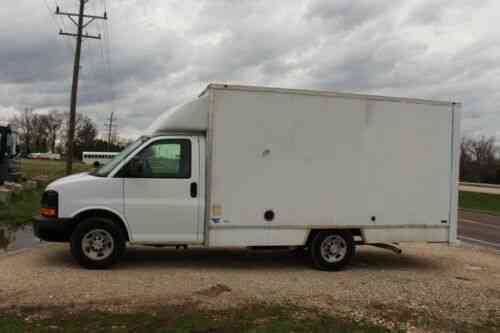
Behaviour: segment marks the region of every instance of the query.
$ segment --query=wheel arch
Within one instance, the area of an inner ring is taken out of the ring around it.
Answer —
[[[119,226],[123,233],[127,241],[130,241],[130,236],[129,229],[123,217],[117,212],[104,208],[89,208],[78,211],[73,217],[74,221],[72,225],[71,232],[72,232],[80,222],[90,217],[104,217],[109,219],[115,222]]]
[[[358,228],[325,228],[323,229],[311,229],[307,237],[305,246],[308,247],[310,246],[312,241],[317,234],[321,232],[334,231],[347,231],[351,232],[352,236],[355,237],[360,237],[363,241],[364,237],[362,230]]]

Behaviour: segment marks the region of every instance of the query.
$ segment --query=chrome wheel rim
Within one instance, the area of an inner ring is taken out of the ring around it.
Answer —
[[[84,254],[90,259],[98,261],[106,259],[111,255],[114,249],[114,241],[112,235],[108,231],[101,229],[93,229],[85,234],[82,240],[81,246]]]
[[[346,256],[347,252],[347,243],[344,238],[339,235],[330,235],[323,240],[321,244],[321,255],[324,260],[329,263],[336,263],[341,261]]]

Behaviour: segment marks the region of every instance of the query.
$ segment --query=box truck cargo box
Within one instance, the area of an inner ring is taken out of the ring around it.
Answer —
[[[42,201],[42,216],[35,218],[35,232],[41,239],[70,241],[73,254],[84,267],[107,267],[116,261],[123,251],[126,242],[153,245],[199,245],[211,247],[296,247],[308,249],[313,263],[317,268],[330,270],[342,268],[353,256],[356,244],[372,244],[402,242],[452,242],[456,241],[457,187],[460,104],[447,102],[329,92],[211,84],[194,100],[165,112],[140,139],[133,143],[111,161],[92,173],[65,177],[49,185]]]

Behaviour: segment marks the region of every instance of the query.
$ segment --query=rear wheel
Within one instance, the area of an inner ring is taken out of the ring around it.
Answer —
[[[125,248],[125,238],[119,227],[111,220],[99,217],[91,217],[78,224],[71,236],[71,252],[73,256],[80,265],[86,268],[93,269],[103,269],[111,266],[123,255]]]
[[[339,270],[349,263],[355,252],[355,243],[351,232],[343,230],[335,230],[330,231],[323,231],[316,234],[311,243],[310,255],[314,267],[321,270],[332,271]]]

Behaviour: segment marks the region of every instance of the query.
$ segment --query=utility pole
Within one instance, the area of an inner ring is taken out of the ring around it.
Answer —
[[[60,30],[59,35],[76,37],[76,47],[74,59],[72,85],[70,107],[70,114],[68,132],[67,144],[66,175],[72,174],[74,139],[76,111],[80,65],[81,47],[82,39],[86,38],[93,39],[101,39],[101,36],[90,35],[87,33],[83,34],[83,29],[87,27],[92,22],[97,19],[107,20],[107,13],[105,12],[103,16],[87,15],[85,13],[85,4],[90,0],[79,0],[79,13],[61,12],[58,5],[56,9],[56,15],[63,15],[68,17],[77,27],[77,33],[67,33]],[[73,18],[77,16],[77,21]],[[84,19],[88,19],[86,23]]]
[[[107,118],[107,123],[105,123],[105,125],[107,128],[108,133],[107,142],[107,150],[110,151],[111,144],[112,138],[112,134],[115,124],[113,123],[114,119],[114,112],[111,112],[110,116],[111,117]]]

